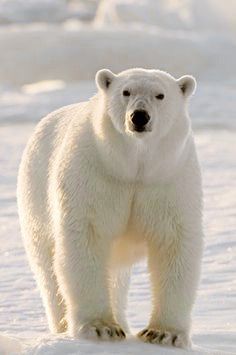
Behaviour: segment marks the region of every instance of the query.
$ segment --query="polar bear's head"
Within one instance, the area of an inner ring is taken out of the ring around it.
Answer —
[[[191,76],[186,75],[177,80],[166,72],[157,70],[131,69],[124,71],[117,75],[106,68],[97,72],[96,77],[96,83],[100,92],[103,96],[105,109],[115,128],[121,133],[141,138],[150,135],[154,135],[157,137],[164,137],[179,119],[185,120],[188,125],[187,104],[187,99],[191,96],[195,89],[196,85],[195,79]]]

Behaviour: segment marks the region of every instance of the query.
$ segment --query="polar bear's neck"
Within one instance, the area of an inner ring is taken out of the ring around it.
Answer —
[[[102,114],[93,126],[94,132],[94,136],[97,148],[97,152],[107,174],[111,175],[120,180],[130,182],[135,182],[152,183],[156,181],[165,182],[176,176],[185,163],[189,153],[194,147],[192,135],[188,125],[173,127],[166,136],[157,141],[154,136],[150,139],[140,139],[119,133],[114,127],[110,119],[107,115]]]

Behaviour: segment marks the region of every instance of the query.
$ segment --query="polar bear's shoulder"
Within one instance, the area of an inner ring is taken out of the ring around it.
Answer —
[[[51,123],[59,123],[62,121],[66,121],[68,125],[73,119],[77,118],[78,120],[83,117],[85,112],[88,111],[89,105],[89,101],[85,101],[87,102],[82,102],[64,106],[50,113],[41,120],[40,124],[43,125]]]
[[[88,116],[90,108],[89,101],[85,102],[82,102],[65,106],[62,107],[50,113],[42,119],[36,127],[34,136],[51,136],[57,133],[61,132],[61,134],[65,133],[70,126],[73,125],[73,122],[78,123],[83,122]]]

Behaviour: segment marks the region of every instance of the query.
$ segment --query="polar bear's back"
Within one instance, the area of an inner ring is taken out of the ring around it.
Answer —
[[[51,113],[40,121],[30,139],[25,149],[20,166],[18,178],[18,183],[17,194],[20,219],[21,219],[22,233],[25,238],[28,231],[28,227],[31,226],[32,230],[36,231],[43,228],[49,229],[50,225],[50,182],[52,167],[53,163],[57,157],[60,148],[69,129],[75,120],[83,120],[84,116],[83,114],[84,108],[89,104],[85,102],[64,107]]]

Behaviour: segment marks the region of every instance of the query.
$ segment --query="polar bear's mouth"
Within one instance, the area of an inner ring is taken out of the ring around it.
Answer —
[[[139,135],[143,133],[149,132],[153,131],[152,130],[150,126],[150,125],[145,126],[147,127],[138,127],[134,126],[130,121],[128,124],[128,129],[130,132],[139,134]]]
[[[133,129],[133,131],[140,132],[145,132],[146,130],[145,126],[144,128],[142,127],[132,127]]]

